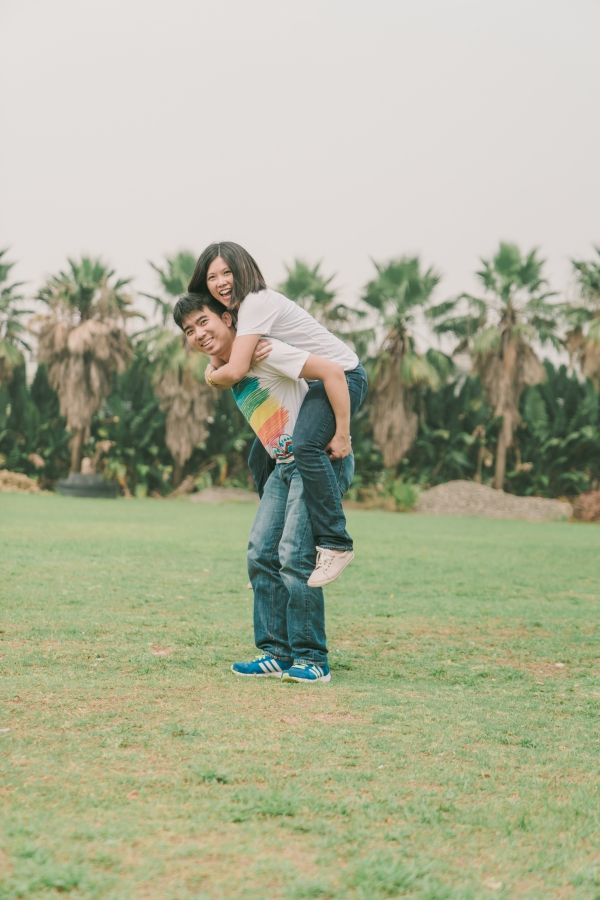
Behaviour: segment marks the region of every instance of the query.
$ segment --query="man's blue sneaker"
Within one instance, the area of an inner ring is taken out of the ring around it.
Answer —
[[[278,660],[266,654],[256,657],[252,662],[236,662],[232,664],[231,669],[236,675],[247,676],[275,677],[280,678],[285,671],[291,668],[293,662],[289,661]]]
[[[328,664],[323,666],[303,664],[295,664],[290,668],[283,672],[282,681],[289,682],[304,683],[327,682],[331,682],[331,676]]]

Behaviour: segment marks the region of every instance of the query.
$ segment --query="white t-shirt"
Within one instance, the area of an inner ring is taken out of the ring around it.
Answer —
[[[250,368],[247,375],[232,387],[233,395],[239,408],[272,458],[279,464],[293,461],[292,436],[300,408],[308,388],[306,382],[299,375],[309,355],[308,351],[300,349],[272,338],[272,350],[267,359]]]
[[[238,310],[237,336],[258,334],[278,339],[307,352],[337,363],[346,371],[354,369],[360,363],[357,355],[345,344],[331,333],[312,316],[298,305],[281,294],[267,288],[256,293],[248,294],[242,302]]]

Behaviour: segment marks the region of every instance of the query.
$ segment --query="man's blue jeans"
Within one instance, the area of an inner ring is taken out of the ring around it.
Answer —
[[[317,545],[328,549],[349,550],[353,549],[353,542],[346,529],[346,521],[337,487],[343,468],[343,460],[330,460],[324,449],[335,434],[335,417],[322,381],[309,382],[309,390],[302,404],[293,433],[293,448],[296,464],[304,480],[307,507]],[[248,462],[258,492],[261,497],[268,478],[273,470],[273,462],[257,438],[252,446]],[[357,368],[345,373],[350,396],[351,418],[355,415],[365,397],[368,385],[364,368],[360,363]]]
[[[254,592],[254,622],[255,642],[258,649],[278,659],[299,663],[323,665],[327,662],[324,599],[322,588],[308,588],[307,581],[314,568],[316,559],[316,545],[305,501],[303,482],[295,462],[277,465],[269,477],[250,534],[248,552],[248,571]],[[354,470],[354,459],[352,455],[341,461],[337,490],[340,498],[349,486]]]

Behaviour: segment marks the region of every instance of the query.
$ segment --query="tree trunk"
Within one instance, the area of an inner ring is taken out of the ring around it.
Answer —
[[[184,464],[175,461],[173,472],[173,484],[174,488],[178,487],[182,481],[183,476]]]
[[[494,481],[494,489],[503,490],[505,474],[507,450],[512,442],[513,436],[512,419],[506,414],[500,431],[497,448]]]
[[[418,416],[414,409],[414,389],[406,385],[402,378],[402,363],[406,348],[404,336],[392,330],[386,339],[384,346],[388,355],[388,362],[380,368],[372,388],[370,415],[374,439],[382,452],[385,469],[395,468],[410,449],[418,432]]]
[[[494,407],[494,414],[497,419],[502,419],[497,444],[494,478],[494,488],[503,491],[505,475],[507,452],[512,445],[516,428],[521,420],[519,409],[519,402],[524,387],[536,384],[545,379],[545,370],[532,349],[515,331],[517,320],[517,311],[509,304],[503,314],[498,327],[501,335],[501,347],[482,354],[476,357],[475,369],[482,383],[487,402]]]
[[[481,445],[478,452],[477,464],[476,473],[474,477],[474,481],[479,484],[482,484],[482,470],[483,462],[485,455],[485,446]]]
[[[503,417],[497,448],[494,481],[494,489],[503,490],[506,465],[507,450],[512,444],[515,425],[518,420],[518,389],[516,376],[517,356],[517,346],[512,336],[512,328],[514,324],[514,314],[505,325],[502,336],[501,375],[497,386],[498,398],[495,414]],[[514,409],[517,415],[512,415]]]
[[[71,462],[70,471],[74,473],[79,473],[81,469],[81,464],[83,445],[84,429],[77,429],[71,440]]]

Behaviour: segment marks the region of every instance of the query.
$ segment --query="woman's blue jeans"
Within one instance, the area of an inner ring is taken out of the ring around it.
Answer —
[[[278,659],[322,666],[327,663],[324,598],[322,588],[308,588],[307,581],[314,568],[316,559],[316,545],[307,511],[303,481],[294,462],[276,465],[267,482],[250,534],[248,549],[248,571],[254,592],[254,624],[255,642],[258,649]],[[354,459],[352,455],[340,461],[340,479],[336,488],[341,497],[349,485],[354,471]]]
[[[304,483],[305,500],[317,546],[330,549],[351,550],[354,545],[346,529],[346,520],[342,507],[339,483],[343,460],[330,460],[324,449],[335,434],[335,417],[322,381],[309,382],[309,389],[301,407],[293,435],[293,451],[296,464]],[[251,473],[260,497],[275,464],[257,438],[252,447],[248,461]],[[356,368],[345,373],[350,396],[351,418],[355,415],[365,397],[368,385],[366,372],[360,363]]]

